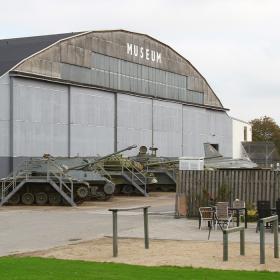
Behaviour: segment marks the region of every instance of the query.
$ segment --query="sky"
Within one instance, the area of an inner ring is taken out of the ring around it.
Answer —
[[[136,1],[120,0],[116,1],[110,0],[54,0],[43,1],[35,0],[25,0],[1,1],[0,33],[0,39],[70,32],[112,29],[124,29],[147,34],[170,46],[191,62],[206,79],[225,107],[230,109],[229,115],[247,121],[266,115],[271,117],[280,125],[280,9],[280,0],[155,0],[151,1],[141,0]]]

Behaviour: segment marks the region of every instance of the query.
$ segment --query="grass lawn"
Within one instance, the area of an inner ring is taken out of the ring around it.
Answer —
[[[60,279],[66,280],[79,279],[83,280],[92,279],[109,280],[118,279],[122,279],[126,280],[131,279],[148,279],[159,280],[172,279],[176,280],[183,279],[187,279],[191,280],[198,279],[209,279],[217,280],[222,279],[231,280],[254,279],[252,280],[267,279],[280,279],[280,273],[265,272],[227,271],[218,270],[170,267],[147,267],[131,265],[108,263],[98,263],[81,261],[63,260],[36,258],[27,257],[23,258],[9,257],[0,258],[0,279],[3,280],[34,280]]]

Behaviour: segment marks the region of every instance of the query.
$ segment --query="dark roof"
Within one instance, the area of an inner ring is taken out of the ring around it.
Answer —
[[[29,37],[8,39],[4,39],[0,40],[0,76],[2,75],[22,60],[39,51],[45,48],[62,39],[76,35],[82,32],[78,33],[69,33],[59,34],[40,36]]]

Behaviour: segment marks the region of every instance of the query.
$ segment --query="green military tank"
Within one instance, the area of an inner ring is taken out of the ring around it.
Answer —
[[[116,152],[97,158],[90,158],[60,159],[61,164],[66,165],[67,173],[72,176],[80,179],[85,181],[89,184],[90,192],[89,197],[98,200],[108,200],[113,194],[115,190],[115,186],[120,183],[119,179],[122,177],[125,182],[129,181],[132,173],[128,171],[129,167],[126,165],[123,166],[123,173],[118,172],[114,167],[113,171],[115,172],[111,172],[112,170],[105,164],[113,158],[119,158],[123,156],[119,155],[124,152],[132,149],[138,146],[134,145],[126,148],[120,150]],[[136,178],[133,182],[137,183]],[[119,173],[119,176],[116,176],[116,173]]]
[[[129,158],[141,164],[146,172],[154,174],[157,180],[157,184],[149,185],[148,187],[150,191],[156,191],[156,190],[165,192],[170,191],[176,191],[176,180],[178,172],[179,164],[179,159],[175,157],[158,157],[157,152],[158,148],[154,147],[150,147],[149,150],[151,151],[149,154],[146,146],[141,146],[137,155]]]
[[[30,205],[34,204],[41,205],[52,205],[69,204],[73,206],[86,200],[107,200],[113,195],[115,188],[115,184],[110,180],[111,176],[99,163],[107,158],[135,147],[134,145],[98,159],[89,160],[88,158],[76,157],[71,158],[63,157],[53,157],[47,153],[41,158],[31,158],[23,163],[8,177],[0,179],[0,206],[7,204],[15,205],[21,203],[25,205]]]
[[[123,156],[123,154],[113,155],[99,162],[102,168],[109,173],[112,180],[116,185],[116,193],[119,194],[131,195],[132,194],[141,194],[147,197],[148,193],[147,185],[152,185],[157,183],[157,179],[152,172],[147,172],[144,168],[142,164],[138,162]],[[132,147],[136,147],[135,145]]]
[[[7,204],[16,205],[21,203],[25,205],[30,205],[34,204],[41,205],[53,205],[68,204],[73,206],[84,201],[87,197],[90,191],[88,183],[80,178],[76,178],[70,175],[66,172],[64,167],[57,162],[56,159],[47,154],[40,158],[32,158],[25,161],[8,177],[0,179],[0,206]]]

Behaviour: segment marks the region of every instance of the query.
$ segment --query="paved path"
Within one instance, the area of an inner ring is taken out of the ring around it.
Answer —
[[[149,228],[150,238],[161,239],[184,240],[194,240],[207,241],[208,235],[208,231],[206,227],[198,231],[198,220],[175,219],[171,212],[174,210],[175,195],[166,193],[153,193],[149,198],[141,197],[115,197],[112,201],[106,202],[88,202],[76,208],[64,207],[4,207],[0,209],[0,256],[16,253],[50,248],[76,242],[95,239],[100,237],[112,235],[112,214],[107,210],[112,207],[131,207],[137,205],[151,205],[149,220]],[[143,219],[141,211],[119,212],[118,227],[119,236],[124,237],[136,237],[143,238]],[[249,228],[246,232],[246,240],[252,242],[259,242],[259,234],[255,234],[255,224],[249,224]],[[222,241],[222,233],[219,231],[212,231],[210,241]],[[273,235],[267,230],[266,239],[267,243],[272,243],[273,239]],[[239,241],[239,233],[230,234],[230,240],[235,241]]]
[[[14,207],[2,207],[0,210],[0,256],[21,252],[50,248],[56,246],[64,245],[70,243],[74,240],[92,240],[112,233],[112,214],[107,210],[111,207],[130,207],[136,205],[152,205],[151,211],[158,213],[172,211],[174,208],[174,194],[164,194],[156,193],[147,198],[143,197],[116,197],[108,202],[88,202],[76,208],[64,207],[39,207],[35,206],[31,207],[18,206]],[[143,227],[142,212],[125,212],[120,214],[119,223],[119,232],[135,229],[139,229]]]

